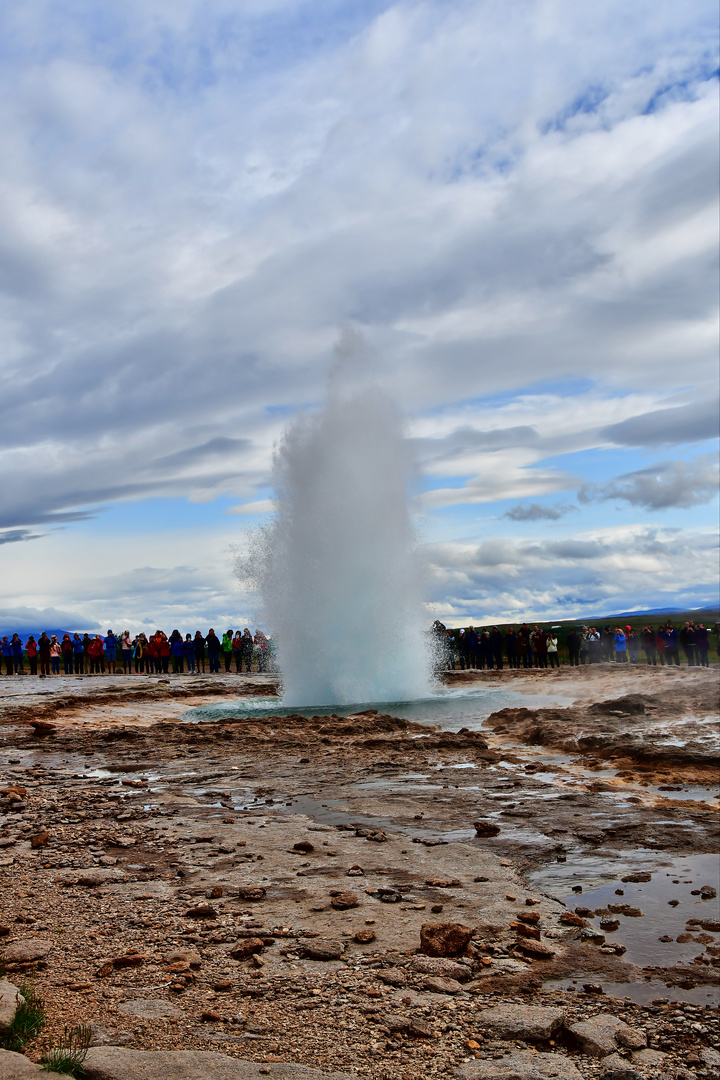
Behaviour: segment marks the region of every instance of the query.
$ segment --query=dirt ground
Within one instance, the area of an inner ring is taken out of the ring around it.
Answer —
[[[667,1075],[703,1076],[700,1052],[716,1043],[720,936],[714,881],[701,878],[718,852],[718,670],[597,667],[556,671],[446,672],[443,680],[454,689],[501,686],[527,698],[490,714],[480,726],[438,726],[371,710],[355,715],[233,715],[232,700],[278,694],[272,676],[4,678],[0,684],[0,962],[14,983],[32,979],[47,1006],[48,1029],[26,1052],[32,1057],[66,1024],[92,1023],[96,1041],[145,1049],[213,1049],[259,1061],[284,1060],[396,1080],[446,1076],[467,1061],[511,1052],[477,1028],[478,1010],[502,1002],[560,1005],[571,1021],[606,1011],[644,1029],[659,1056],[652,1067],[634,1062],[641,1075],[653,1076],[662,1057]],[[423,924],[457,922],[473,931],[461,955],[462,979],[425,971],[418,959]],[[560,1047],[589,1078],[603,1070],[569,1039]],[[211,704],[214,720],[188,724],[186,711]],[[394,1032],[388,1011],[402,1014],[410,1026]]]

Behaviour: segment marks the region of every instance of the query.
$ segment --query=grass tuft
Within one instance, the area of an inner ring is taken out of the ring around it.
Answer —
[[[57,1046],[53,1046],[43,1054],[41,1068],[45,1071],[52,1071],[73,1077],[80,1078],[87,1075],[83,1064],[86,1057],[92,1036],[92,1028],[86,1025],[80,1025],[71,1028],[65,1027],[62,1038]]]
[[[24,998],[24,1002],[17,1010],[14,1020],[0,1035],[0,1048],[20,1053],[25,1045],[33,1039],[45,1025],[45,1008],[42,1000],[33,986],[29,984],[24,984],[19,987],[19,991]]]

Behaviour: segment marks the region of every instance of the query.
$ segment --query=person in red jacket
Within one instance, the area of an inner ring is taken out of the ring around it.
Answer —
[[[37,661],[38,651],[37,644],[32,634],[28,639],[26,646],[26,649],[29,663],[31,675],[37,675]]]

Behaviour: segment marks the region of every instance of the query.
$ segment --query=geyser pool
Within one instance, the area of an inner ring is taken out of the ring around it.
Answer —
[[[399,413],[390,399],[371,381],[360,338],[346,333],[338,347],[339,365],[332,375],[324,408],[316,415],[299,417],[286,432],[274,461],[275,518],[263,533],[255,567],[261,590],[265,619],[277,641],[284,707],[343,705],[364,701],[389,702],[427,697],[431,688],[429,653],[422,626],[428,617],[423,613],[408,505],[409,455]]]

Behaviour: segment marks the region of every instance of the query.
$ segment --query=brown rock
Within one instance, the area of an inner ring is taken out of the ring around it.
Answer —
[[[317,938],[303,943],[301,950],[301,954],[308,959],[323,961],[330,961],[340,959],[344,953],[345,947],[344,943],[330,939]]]
[[[525,954],[538,959],[548,959],[555,956],[555,951],[543,942],[527,939],[523,939],[519,942],[519,946]]]
[[[355,942],[362,944],[368,944],[373,942],[376,938],[375,932],[369,929],[365,930],[362,929],[357,931],[354,937]]]
[[[30,837],[31,848],[35,849],[47,846],[49,839],[49,834],[45,829]]]
[[[434,1033],[432,1028],[428,1023],[395,1013],[387,1013],[380,1016],[380,1023],[392,1033],[402,1034],[420,1038],[432,1038]]]
[[[293,844],[293,852],[308,853],[312,852],[315,850],[314,846],[311,842],[307,840],[303,840]]]
[[[236,960],[242,960],[247,959],[253,955],[262,952],[265,946],[263,938],[252,937],[241,940],[236,943],[230,951],[229,955]]]
[[[256,901],[264,899],[266,895],[266,890],[264,887],[256,885],[246,885],[244,886],[239,886],[237,895],[241,899],[252,901]]]
[[[141,966],[145,961],[146,957],[138,953],[129,953],[117,957],[112,960],[112,964],[115,969],[121,969]]]
[[[500,827],[493,822],[479,820],[474,823],[476,835],[480,837],[490,837],[498,835],[500,831]]]
[[[341,892],[331,898],[331,906],[337,910],[347,910],[358,906],[360,902],[359,897],[354,893],[348,891],[346,892]]]
[[[462,990],[462,984],[458,981],[452,978],[440,977],[427,977],[423,982],[424,989],[435,993],[456,994]]]
[[[217,918],[217,911],[210,905],[198,905],[187,910],[184,917],[199,919],[203,919],[208,918],[213,919]]]
[[[457,879],[452,879],[430,878],[425,881],[426,886],[438,888],[448,888],[460,886],[460,881]]]
[[[472,937],[473,928],[457,922],[424,923],[420,931],[421,950],[425,955],[440,957],[456,956],[464,952]]]
[[[459,982],[468,981],[472,976],[472,970],[468,965],[443,957],[435,957],[419,954],[412,958],[410,966],[412,971],[426,975],[457,980]]]

